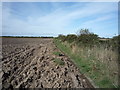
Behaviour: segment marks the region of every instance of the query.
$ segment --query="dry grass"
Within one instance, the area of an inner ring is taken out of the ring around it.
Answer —
[[[114,49],[110,46],[109,47],[105,45],[97,46],[91,47],[93,48],[87,47],[83,46],[85,45],[78,46],[78,45],[74,43],[70,43],[72,44],[65,42],[67,41],[63,42],[59,41],[60,40],[55,40],[56,45],[65,53],[72,58],[73,62],[80,68],[81,72],[82,72],[87,76],[90,78],[91,78],[95,85],[101,88],[113,88],[118,87],[118,52],[116,48],[116,50]]]
[[[118,54],[117,50],[112,50],[112,47],[106,48],[106,46],[102,46],[98,47],[96,46],[92,48],[86,47],[82,46],[84,47],[79,47],[76,45],[72,45],[71,50],[72,48],[72,53],[77,54],[78,54],[79,57],[89,60],[91,60],[91,61],[93,64],[93,69],[98,69],[98,71],[100,71],[102,75],[105,75],[111,82],[112,80],[112,82],[115,87],[118,86]],[[104,68],[103,66],[104,64]],[[99,66],[101,67],[98,67]]]

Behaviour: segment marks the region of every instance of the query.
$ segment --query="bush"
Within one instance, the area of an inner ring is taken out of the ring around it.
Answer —
[[[70,34],[66,36],[66,41],[68,41],[70,43],[75,42],[73,41],[77,40],[77,36],[74,34]]]
[[[117,36],[113,37],[111,41],[111,45],[113,46],[114,50],[115,48],[118,49],[120,55],[120,35]]]
[[[78,36],[83,34],[87,35],[85,34],[91,34],[91,31],[90,33],[88,29],[80,29],[82,30],[78,31]]]
[[[120,45],[120,35],[113,37],[113,39],[112,40],[115,45],[119,45]],[[120,46],[119,46],[119,47],[120,47]]]
[[[77,43],[80,44],[88,45],[92,45],[96,44],[99,40],[99,39],[98,35],[94,34],[88,31],[90,30],[86,29],[81,29],[78,34]]]
[[[59,39],[63,41],[65,41],[66,37],[66,36],[61,34],[58,36],[58,40]]]

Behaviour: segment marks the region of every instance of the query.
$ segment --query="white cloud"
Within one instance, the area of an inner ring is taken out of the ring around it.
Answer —
[[[10,12],[12,10],[9,8],[5,8],[3,12],[4,16],[3,17],[3,34],[32,34],[36,35],[46,34],[58,34],[63,33],[65,34],[70,33],[73,31],[69,31],[67,27],[71,27],[70,24],[75,20],[89,17],[93,15],[106,14],[116,10],[116,9],[112,4],[108,4],[100,3],[102,4],[96,3],[98,4],[92,3],[89,3],[84,6],[85,7],[81,7],[77,4],[76,3],[76,8],[70,11],[67,11],[65,7],[61,7],[50,13],[47,14],[49,15],[41,16],[37,17],[29,15],[26,18],[26,20],[21,19],[16,17],[16,15],[15,15]],[[92,21],[84,22],[82,23],[85,25],[89,25],[95,23],[99,21],[103,21],[111,18],[111,16],[107,16],[103,17],[99,17]],[[73,7],[72,5],[71,7]],[[32,11],[31,12],[32,14]]]
[[[113,17],[109,15],[105,15],[107,16],[100,17],[93,20],[89,20],[86,22],[82,23],[82,25],[90,26],[92,24],[98,23],[102,21],[103,22],[106,20],[108,20],[112,18]]]

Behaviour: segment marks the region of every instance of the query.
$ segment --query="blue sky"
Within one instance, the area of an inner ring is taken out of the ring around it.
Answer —
[[[101,37],[111,37],[116,35],[114,34],[118,34],[118,3],[116,2],[3,2],[2,5],[2,35],[11,35],[26,36],[24,35],[31,36],[56,36],[59,34],[65,34],[63,35],[72,34],[76,34],[80,29],[87,28],[92,32],[99,35]]]

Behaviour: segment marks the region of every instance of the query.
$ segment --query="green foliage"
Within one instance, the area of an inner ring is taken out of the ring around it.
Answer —
[[[120,49],[120,35],[113,37],[112,42],[113,45],[114,43],[115,47],[119,47]]]
[[[102,63],[94,56],[96,52],[102,53],[100,52],[101,48],[100,50],[97,46],[95,50],[94,49],[94,54],[92,51],[91,53],[87,51],[92,50],[88,47],[83,48],[77,47],[78,50],[77,51],[73,53],[71,48],[70,47],[70,43],[63,42],[57,39],[53,41],[55,42],[55,43],[58,48],[71,58],[72,61],[76,64],[79,69],[80,67],[80,71],[85,74],[85,75],[89,77],[93,80],[94,84],[100,87],[101,88],[115,88],[113,84],[113,82],[114,84],[113,79],[110,78],[109,73],[107,73],[107,69],[108,70],[105,64]],[[92,54],[89,56],[88,58],[88,54]],[[103,52],[105,50],[103,49],[102,49]]]
[[[99,38],[97,34],[92,33],[87,29],[82,29],[78,32],[78,36],[74,34],[69,34],[66,36],[61,34],[56,38],[64,42],[65,41],[67,41],[69,43],[73,43],[73,42],[80,46],[80,45],[83,46],[87,46],[92,47],[96,46],[100,47],[102,45],[107,47],[111,47],[110,46],[114,48],[112,49],[116,49],[115,50],[119,48],[120,48],[120,35],[118,36],[116,36],[111,39],[107,38],[108,39],[104,38]]]
[[[113,40],[118,41],[120,41],[120,35],[113,37]]]
[[[68,34],[67,36],[61,35],[58,36],[58,40],[59,39],[62,41],[66,41],[70,43],[75,42],[80,45],[82,44],[83,46],[83,44],[89,46],[87,45],[91,46],[95,44],[99,41],[99,39],[98,35],[91,33],[90,33],[88,29],[82,29],[79,31],[79,35],[78,36],[74,34]]]
[[[115,87],[107,77],[104,77],[99,83],[99,85],[100,87],[104,85],[106,88],[112,87],[110,88],[115,88]]]
[[[73,41],[77,40],[77,36],[74,34],[70,34],[66,36],[64,35],[59,34],[61,35],[58,36],[58,40],[59,39],[64,42],[64,41],[68,41],[70,43],[75,42]]]
[[[118,58],[117,57],[120,53],[120,35],[112,38],[103,38],[97,37],[99,36],[93,33],[90,33],[88,29],[82,29],[82,31],[79,31],[79,35],[78,36],[69,34],[69,35],[62,37],[63,40],[60,39],[61,38],[55,40],[56,43],[55,43],[61,50],[62,51],[72,58],[72,61],[80,68],[81,72],[89,76],[95,83],[95,85],[99,86],[100,87],[109,88],[109,87],[113,88],[117,87],[117,80],[116,82],[117,76],[114,75],[114,72],[117,72],[117,67],[116,62]],[[114,66],[110,67],[112,66],[110,65],[116,65]],[[62,40],[66,41],[68,42],[63,42],[64,41]],[[110,69],[107,68],[109,67]]]
[[[60,52],[53,52],[53,54],[59,56]]]
[[[58,40],[59,39],[63,41],[65,41],[66,36],[61,34],[58,36]]]
[[[93,45],[97,43],[98,43],[99,40],[98,35],[94,34],[81,34],[77,39],[77,43],[80,44],[89,45]]]
[[[69,34],[67,35],[65,40],[69,42],[70,43],[74,42],[77,38],[78,37],[74,34]]]
[[[86,34],[84,35],[90,34],[92,33],[88,31],[90,30],[86,29],[80,29],[82,30],[78,31],[78,36],[81,35]]]
[[[77,41],[78,44],[91,45],[93,45],[97,43],[99,39],[98,37],[99,36],[88,31],[90,30],[87,29],[81,29],[79,32],[78,36]]]

